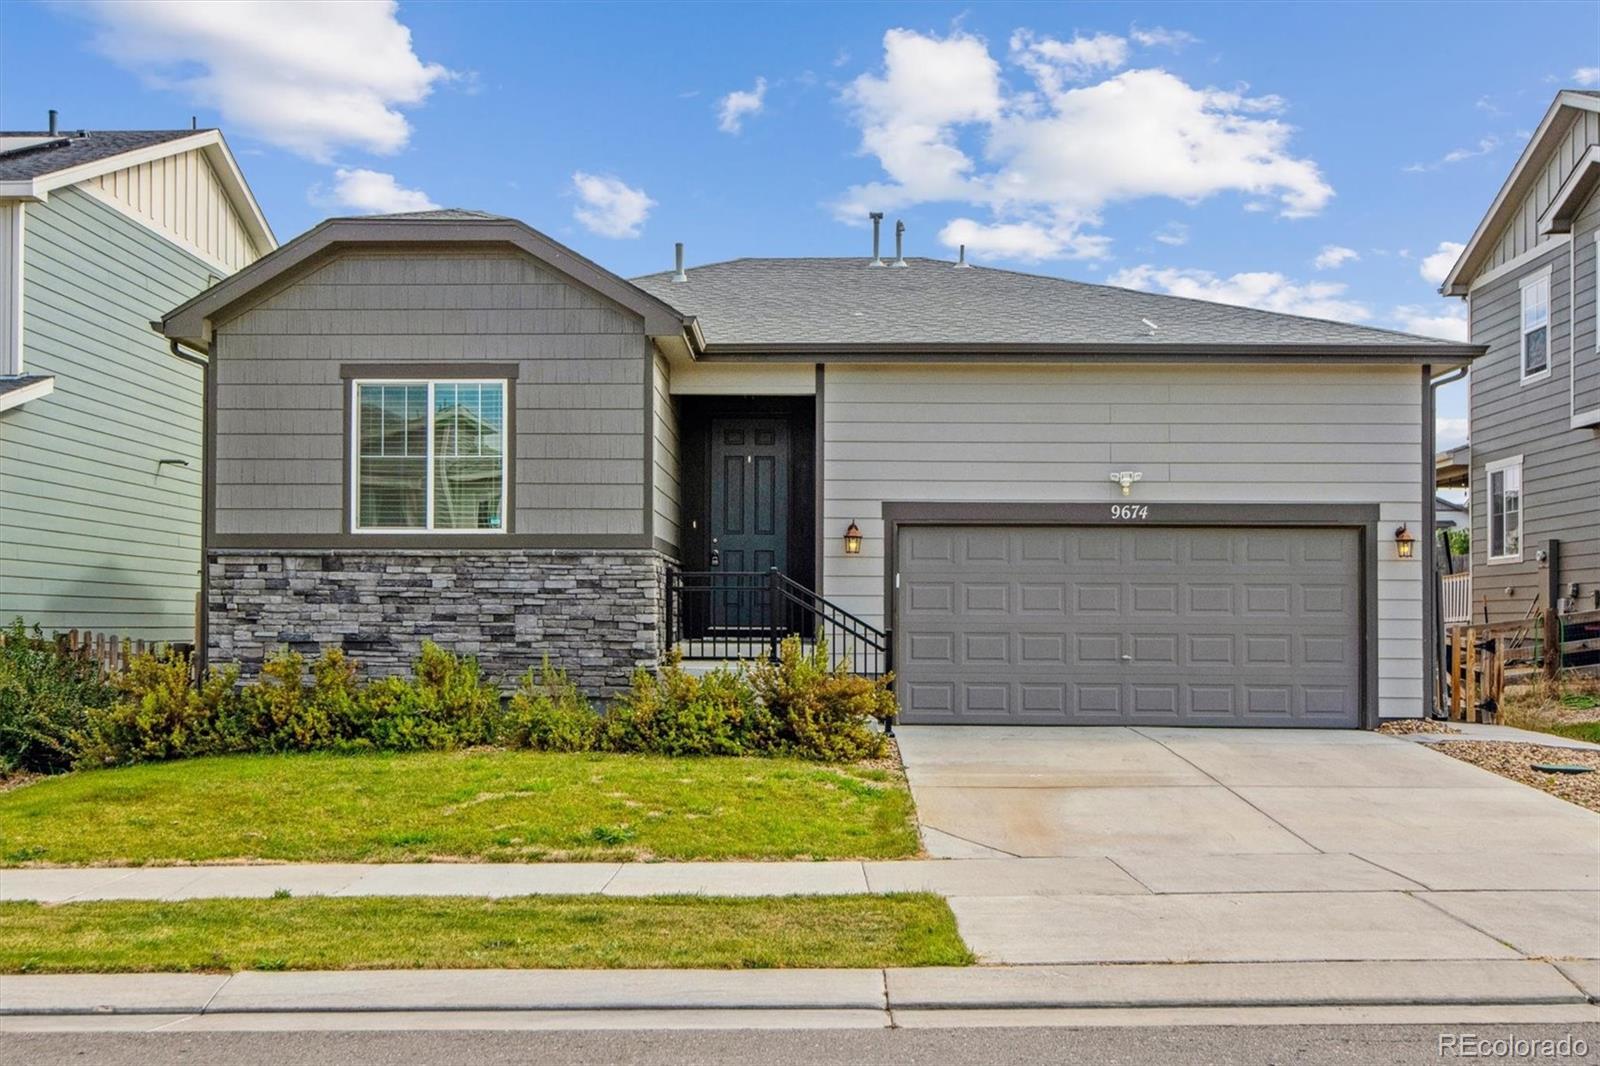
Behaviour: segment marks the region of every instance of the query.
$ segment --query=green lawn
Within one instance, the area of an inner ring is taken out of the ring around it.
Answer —
[[[963,965],[972,962],[945,901],[928,893],[896,895],[768,898],[551,896],[496,899],[417,897],[213,899],[166,903],[127,901],[60,904],[0,903],[0,973],[149,972],[276,970],[523,968],[738,968]]]
[[[1544,731],[1570,738],[1596,743],[1600,743],[1600,721],[1552,723],[1543,727]]]
[[[237,756],[179,761],[63,775],[0,794],[0,865],[174,863],[237,860],[386,862],[449,859],[540,861],[592,859],[701,859],[883,858],[911,856],[918,851],[911,798],[900,775],[880,769],[830,766],[791,760],[478,751],[416,754]]]

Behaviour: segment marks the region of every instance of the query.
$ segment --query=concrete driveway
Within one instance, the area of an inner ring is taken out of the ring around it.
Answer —
[[[954,860],[941,879],[969,944],[985,961],[1013,963],[1507,959],[1534,957],[1600,960],[1600,816],[1413,743],[1369,732],[1153,728],[922,727],[901,727],[899,739],[929,854]]]

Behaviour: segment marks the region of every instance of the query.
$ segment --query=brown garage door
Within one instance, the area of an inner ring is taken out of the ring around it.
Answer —
[[[1045,527],[908,526],[899,531],[895,667],[905,723],[1011,723],[1354,727],[1361,722],[1360,536],[1354,530],[1307,528]]]

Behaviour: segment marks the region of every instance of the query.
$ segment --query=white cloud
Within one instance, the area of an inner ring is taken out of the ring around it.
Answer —
[[[432,210],[439,207],[424,191],[401,187],[392,174],[361,168],[339,168],[334,173],[334,186],[330,195],[313,189],[313,202],[326,206],[351,209],[359,213],[393,213]]]
[[[1398,328],[1405,332],[1454,341],[1466,342],[1470,337],[1470,329],[1464,304],[1445,305],[1427,306],[1405,305],[1395,308],[1392,316]]]
[[[1422,259],[1419,265],[1419,274],[1426,281],[1433,285],[1440,285],[1445,279],[1466,246],[1457,242],[1445,241],[1439,243],[1435,251]]]
[[[1438,159],[1431,162],[1409,164],[1403,169],[1410,173],[1419,173],[1432,171],[1448,165],[1489,154],[1497,149],[1501,143],[1498,137],[1490,135],[1480,139],[1475,146],[1454,149],[1447,152]]]
[[[1465,417],[1454,417],[1436,416],[1435,437],[1436,446],[1441,450],[1455,447],[1468,441],[1470,426],[1469,419]],[[1442,495],[1451,490],[1440,490]]]
[[[950,249],[964,244],[978,259],[987,257],[1028,262],[1061,258],[1087,259],[1102,258],[1109,254],[1109,238],[1098,235],[1083,234],[1072,228],[1061,228],[1027,222],[986,224],[967,218],[958,218],[951,221],[939,231],[939,241]]]
[[[1313,266],[1319,270],[1336,269],[1348,262],[1358,261],[1360,257],[1359,253],[1347,247],[1332,245],[1325,245],[1313,260]]]
[[[1372,317],[1365,305],[1345,297],[1347,285],[1330,282],[1296,282],[1277,272],[1243,272],[1224,277],[1199,269],[1159,268],[1149,265],[1140,265],[1119,271],[1108,279],[1108,284],[1277,312],[1360,323]]]
[[[745,119],[760,114],[764,107],[764,97],[768,87],[765,77],[757,77],[752,89],[732,91],[718,101],[718,127],[723,133],[740,134]]]
[[[1290,127],[1277,116],[1282,100],[1194,86],[1162,70],[1129,70],[1083,85],[1068,83],[1126,60],[1104,35],[1061,42],[1018,31],[1010,59],[1030,77],[1035,88],[1021,93],[1007,88],[1001,66],[982,39],[959,30],[944,38],[894,28],[885,34],[883,69],[856,78],[843,93],[861,131],[861,149],[880,163],[885,180],[852,187],[834,206],[840,218],[856,222],[868,211],[939,202],[967,204],[993,217],[945,227],[1030,249],[1039,258],[1105,254],[1107,239],[1091,233],[1110,203],[1164,196],[1192,203],[1223,191],[1242,193],[1290,218],[1316,214],[1334,194],[1314,162],[1289,153]]]
[[[390,154],[406,146],[412,130],[401,109],[422,103],[436,84],[453,76],[443,65],[421,61],[413,49],[410,31],[397,19],[397,5],[389,0],[293,5],[254,0],[227,3],[174,0],[127,0],[96,3],[81,10],[99,24],[94,45],[114,61],[144,76],[154,86],[183,93],[193,102],[218,110],[226,124],[313,160],[327,162],[343,147]]]
[[[574,209],[574,217],[589,230],[599,235],[614,238],[630,238],[639,236],[641,228],[656,203],[641,189],[630,187],[618,178],[577,171],[572,176],[572,187],[580,202]]]
[[[1182,246],[1189,241],[1190,229],[1188,225],[1178,222],[1170,222],[1152,236],[1158,242],[1171,246]]]
[[[1573,82],[1582,87],[1590,87],[1600,84],[1600,67],[1594,66],[1576,68],[1571,76]]]
[[[1130,37],[1139,45],[1147,48],[1164,47],[1176,51],[1200,41],[1198,37],[1186,31],[1169,29],[1164,27],[1153,27],[1144,29],[1134,26],[1130,31]]]

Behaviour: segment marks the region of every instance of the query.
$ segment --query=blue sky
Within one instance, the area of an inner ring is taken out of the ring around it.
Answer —
[[[745,255],[846,255],[866,252],[868,207],[906,220],[910,253],[944,256],[965,240],[975,261],[1447,335],[1463,335],[1460,303],[1436,296],[1434,279],[1473,229],[1558,87],[1600,82],[1600,4],[1025,4],[687,5],[141,3],[8,5],[0,17],[0,128],[37,129],[52,106],[69,129],[186,127],[190,116],[223,129],[281,241],[328,215],[442,204],[516,215],[626,276],[668,267],[673,240],[686,241],[691,264]],[[1464,392],[1445,396],[1440,440],[1464,433]]]

